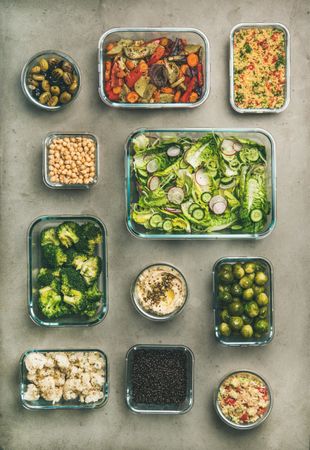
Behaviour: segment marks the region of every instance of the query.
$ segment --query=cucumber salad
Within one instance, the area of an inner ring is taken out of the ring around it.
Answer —
[[[265,146],[251,140],[234,137],[221,137],[212,131],[197,138],[186,136],[155,136],[141,133],[132,139],[133,153],[132,169],[134,173],[137,196],[136,201],[131,204],[131,219],[146,230],[152,230],[163,233],[210,233],[228,229],[232,233],[258,233],[265,228],[270,208],[270,203],[267,197],[266,171],[267,167]]]

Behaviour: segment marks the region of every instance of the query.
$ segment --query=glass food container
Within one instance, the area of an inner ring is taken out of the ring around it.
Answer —
[[[77,64],[71,57],[60,51],[56,50],[46,50],[38,53],[31,57],[25,65],[22,70],[21,75],[21,86],[24,94],[28,100],[38,107],[44,110],[49,111],[58,111],[71,104],[76,100],[80,91],[81,85],[81,73],[79,68]],[[61,104],[57,104],[56,106],[49,106],[45,104],[40,103],[37,99],[32,96],[29,89],[27,85],[27,77],[28,79],[30,68],[36,65],[41,58],[50,58],[52,57],[59,57],[63,59],[68,61],[73,67],[78,79],[78,87],[73,96],[70,102]]]
[[[192,408],[194,399],[193,398],[194,368],[194,356],[192,352],[188,347],[181,345],[169,345],[159,344],[155,345],[149,344],[140,344],[132,347],[128,350],[126,357],[126,403],[128,407],[133,413],[142,414],[183,414],[188,412]],[[186,355],[187,385],[187,393],[185,401],[181,405],[173,404],[143,404],[135,403],[132,396],[132,370],[134,353],[139,350],[157,350],[159,351],[166,350],[182,352]]]
[[[270,261],[265,258],[259,257],[248,257],[224,257],[215,262],[213,269],[213,302],[214,324],[215,337],[217,341],[226,346],[261,346],[270,343],[274,336],[275,327],[274,326],[274,310],[273,287],[273,269]],[[235,336],[232,334],[227,337],[221,335],[219,331],[219,326],[222,321],[220,317],[220,313],[221,309],[219,300],[217,299],[219,286],[218,273],[221,267],[226,264],[232,265],[238,263],[246,263],[249,262],[254,262],[263,267],[268,277],[265,290],[269,300],[266,318],[269,325],[269,331],[261,337],[255,337],[255,332],[252,337],[247,339],[241,336]]]
[[[42,174],[44,183],[48,188],[57,189],[88,189],[93,186],[97,184],[99,176],[99,145],[98,138],[94,134],[86,132],[75,133],[71,132],[70,133],[56,132],[51,132],[43,139],[43,157]],[[91,183],[87,184],[66,184],[58,182],[53,182],[50,180],[49,173],[48,148],[51,143],[53,139],[75,138],[78,137],[82,137],[92,139],[95,143],[96,148],[95,153],[95,175],[94,179]]]
[[[135,237],[147,239],[259,239],[268,236],[274,229],[276,222],[276,173],[275,150],[275,143],[273,138],[270,133],[262,129],[254,128],[239,129],[235,128],[230,129],[216,128],[195,128],[173,129],[145,129],[141,128],[131,133],[128,138],[125,145],[125,183],[126,205],[126,224],[129,232]],[[219,231],[210,233],[202,232],[189,233],[183,232],[167,232],[160,230],[145,229],[143,226],[135,223],[132,218],[132,206],[139,198],[133,166],[133,161],[134,151],[132,143],[133,139],[143,134],[150,137],[163,137],[170,139],[190,136],[192,138],[198,138],[209,132],[215,133],[222,138],[229,138],[234,137],[242,139],[250,139],[266,147],[267,180],[267,196],[270,203],[270,210],[264,230],[257,233],[243,233],[237,230]]]
[[[256,428],[262,424],[266,420],[270,414],[273,406],[273,396],[271,388],[269,384],[266,379],[256,372],[249,370],[238,370],[230,373],[224,376],[220,381],[217,388],[214,392],[213,401],[214,407],[217,414],[223,422],[232,428],[243,431],[244,430],[248,430]],[[223,382],[228,378],[233,375],[237,374],[240,373],[245,373],[252,374],[261,379],[265,385],[267,389],[269,397],[269,405],[264,415],[254,423],[243,424],[239,424],[232,421],[224,415],[219,404],[218,397],[220,388]]]
[[[83,326],[87,327],[95,325],[99,323],[106,317],[108,310],[108,283],[107,260],[107,234],[105,226],[101,220],[94,216],[80,215],[55,215],[53,216],[41,216],[35,219],[30,225],[27,237],[28,259],[28,310],[30,318],[38,325],[48,327]],[[75,221],[80,224],[88,222],[93,222],[100,228],[103,238],[103,244],[97,245],[97,255],[101,257],[102,261],[102,270],[98,282],[99,289],[103,292],[101,303],[96,316],[92,317],[70,316],[52,320],[43,316],[39,309],[38,302],[38,289],[36,280],[39,269],[42,265],[42,257],[40,245],[40,233],[46,228],[58,226],[65,221]]]
[[[113,28],[105,32],[100,38],[98,46],[98,60],[99,82],[99,94],[103,102],[109,106],[120,108],[130,108],[128,109],[145,108],[155,109],[162,108],[193,108],[201,105],[208,97],[210,90],[210,48],[208,39],[200,30],[193,28],[152,27],[138,27],[136,28]],[[166,37],[171,39],[182,38],[187,40],[191,44],[198,44],[202,46],[203,50],[203,58],[202,58],[204,82],[201,100],[194,103],[123,103],[109,100],[105,93],[104,68],[104,49],[108,43],[122,39],[142,40],[150,40],[162,37]]]
[[[164,263],[156,263],[158,264],[153,264],[146,267],[142,269],[135,279],[131,287],[131,298],[136,309],[140,314],[148,319],[158,322],[162,322],[167,321],[172,319],[176,316],[181,313],[184,308],[188,298],[188,285],[182,273],[174,266],[170,264]],[[155,314],[148,310],[144,309],[135,293],[135,289],[137,282],[139,278],[146,270],[151,269],[158,267],[162,267],[175,270],[182,281],[185,287],[184,300],[183,304],[179,307],[178,307],[172,312],[168,314],[162,315]]]
[[[74,410],[83,409],[98,409],[105,405],[108,399],[109,389],[109,373],[108,360],[106,354],[102,351],[98,349],[59,349],[39,350],[33,349],[35,350],[29,350],[23,353],[20,359],[19,365],[20,373],[20,383],[19,381],[20,399],[23,407],[29,410],[61,410],[76,409]],[[82,403],[77,400],[62,400],[54,405],[51,401],[47,401],[42,398],[35,401],[29,401],[24,398],[25,393],[27,390],[27,386],[30,382],[27,378],[27,369],[25,365],[25,359],[29,354],[35,353],[68,352],[89,352],[87,353],[95,352],[99,353],[105,361],[105,376],[106,380],[102,388],[103,393],[104,395],[102,399],[94,403]]]
[[[230,90],[230,103],[232,107],[236,112],[241,113],[280,113],[286,109],[290,101],[290,35],[289,31],[283,24],[279,23],[240,23],[233,27],[230,34],[230,57],[229,68]],[[245,28],[275,28],[280,30],[284,32],[285,38],[285,48],[286,52],[285,65],[285,101],[282,107],[278,108],[241,108],[237,106],[235,102],[234,83],[234,34],[238,31]]]

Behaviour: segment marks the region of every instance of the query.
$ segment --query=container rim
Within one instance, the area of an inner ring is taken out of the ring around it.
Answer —
[[[57,111],[62,109],[73,103],[79,95],[81,87],[81,73],[80,69],[78,65],[72,57],[61,51],[57,50],[44,50],[46,51],[41,51],[37,53],[30,58],[28,60],[23,67],[21,74],[21,78],[20,78],[22,90],[27,99],[32,103],[38,107],[44,110],[49,111]],[[33,97],[32,97],[29,91],[26,86],[26,80],[27,74],[29,67],[34,60],[41,56],[45,55],[49,55],[54,54],[63,58],[69,61],[73,65],[79,80],[78,88],[76,92],[72,98],[70,102],[52,107],[40,103]]]
[[[104,32],[100,38],[98,44],[98,60],[99,82],[99,87],[98,89],[100,98],[107,106],[127,109],[154,109],[177,108],[194,108],[199,106],[206,101],[210,93],[210,45],[207,36],[199,29],[192,27],[113,27]],[[111,33],[121,33],[124,32],[173,32],[186,33],[186,32],[198,34],[202,39],[204,43],[205,49],[205,90],[204,94],[200,100],[194,103],[166,103],[158,104],[144,103],[135,104],[116,102],[110,101],[106,95],[104,89],[103,72],[102,49],[105,40]]]

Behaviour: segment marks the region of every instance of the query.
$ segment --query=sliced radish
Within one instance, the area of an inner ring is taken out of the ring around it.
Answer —
[[[214,214],[218,215],[223,214],[227,207],[227,203],[220,202],[216,202],[218,203],[215,203],[212,210],[213,210]]]
[[[178,205],[182,203],[184,199],[184,193],[182,189],[178,187],[173,187],[171,188],[170,188],[167,195],[168,195],[168,199],[171,203],[178,204]]]
[[[156,159],[151,159],[153,160],[149,161],[146,167],[146,168],[149,173],[153,173],[157,171],[159,167],[158,162]]]
[[[209,206],[212,211],[213,209],[215,204],[218,203],[223,203],[225,206],[226,209],[227,203],[226,199],[222,196],[221,195],[217,195],[213,197],[212,197],[209,203]]]
[[[159,187],[160,181],[159,177],[155,176],[151,176],[153,177],[149,178],[147,185],[151,191],[154,191]]]
[[[176,146],[173,146],[169,147],[167,151],[167,155],[170,157],[175,157],[179,156],[179,155],[181,151],[182,150],[178,147]]]
[[[230,156],[234,155],[236,152],[236,150],[234,148],[234,141],[225,139],[222,143],[221,148],[222,151],[225,155]]]
[[[238,142],[237,141],[233,143],[233,147],[236,152],[237,152],[241,151],[242,147],[242,145]]]
[[[167,210],[165,211],[176,214],[180,214],[182,211],[179,209],[177,209],[168,207],[164,209]]]
[[[198,184],[202,186],[208,185],[210,184],[210,180],[208,175],[206,171],[205,170],[201,168],[196,172],[195,177]]]

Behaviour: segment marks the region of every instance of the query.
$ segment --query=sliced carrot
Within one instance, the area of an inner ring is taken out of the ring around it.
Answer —
[[[187,57],[187,62],[190,67],[196,67],[199,61],[199,59],[197,55],[198,54],[192,53],[190,53]]]
[[[139,67],[140,67],[140,71],[144,73],[146,73],[148,70],[148,65],[144,62],[140,62]]]
[[[136,92],[132,91],[127,94],[127,101],[130,103],[136,103],[138,100],[139,96]]]
[[[161,92],[164,93],[169,94],[173,93],[173,89],[170,87],[163,87],[162,89],[161,87]]]
[[[186,64],[182,64],[180,68],[181,72],[184,74],[186,74],[188,69],[189,69],[188,65]]]
[[[105,64],[105,81],[109,81],[111,76],[111,69],[112,65],[111,61],[106,61]]]
[[[122,89],[119,85],[118,87],[114,87],[112,90],[114,94],[120,94],[120,93]]]
[[[120,78],[124,78],[126,76],[126,72],[122,70],[119,70],[116,74],[117,77]]]
[[[160,101],[160,91],[158,90],[156,90],[153,95],[154,102],[157,103]]]
[[[126,67],[130,70],[134,69],[135,65],[135,63],[133,61],[129,60],[127,60],[126,63]]]
[[[113,43],[109,43],[106,47],[106,51],[110,51],[114,46],[114,44]]]
[[[181,91],[179,90],[175,93],[174,98],[174,102],[177,103],[180,101],[181,93]]]
[[[166,46],[167,46],[169,41],[168,38],[164,37],[160,40],[160,44],[165,47]]]
[[[192,92],[190,95],[189,100],[189,102],[193,103],[197,101],[198,97],[198,94],[196,92]]]

